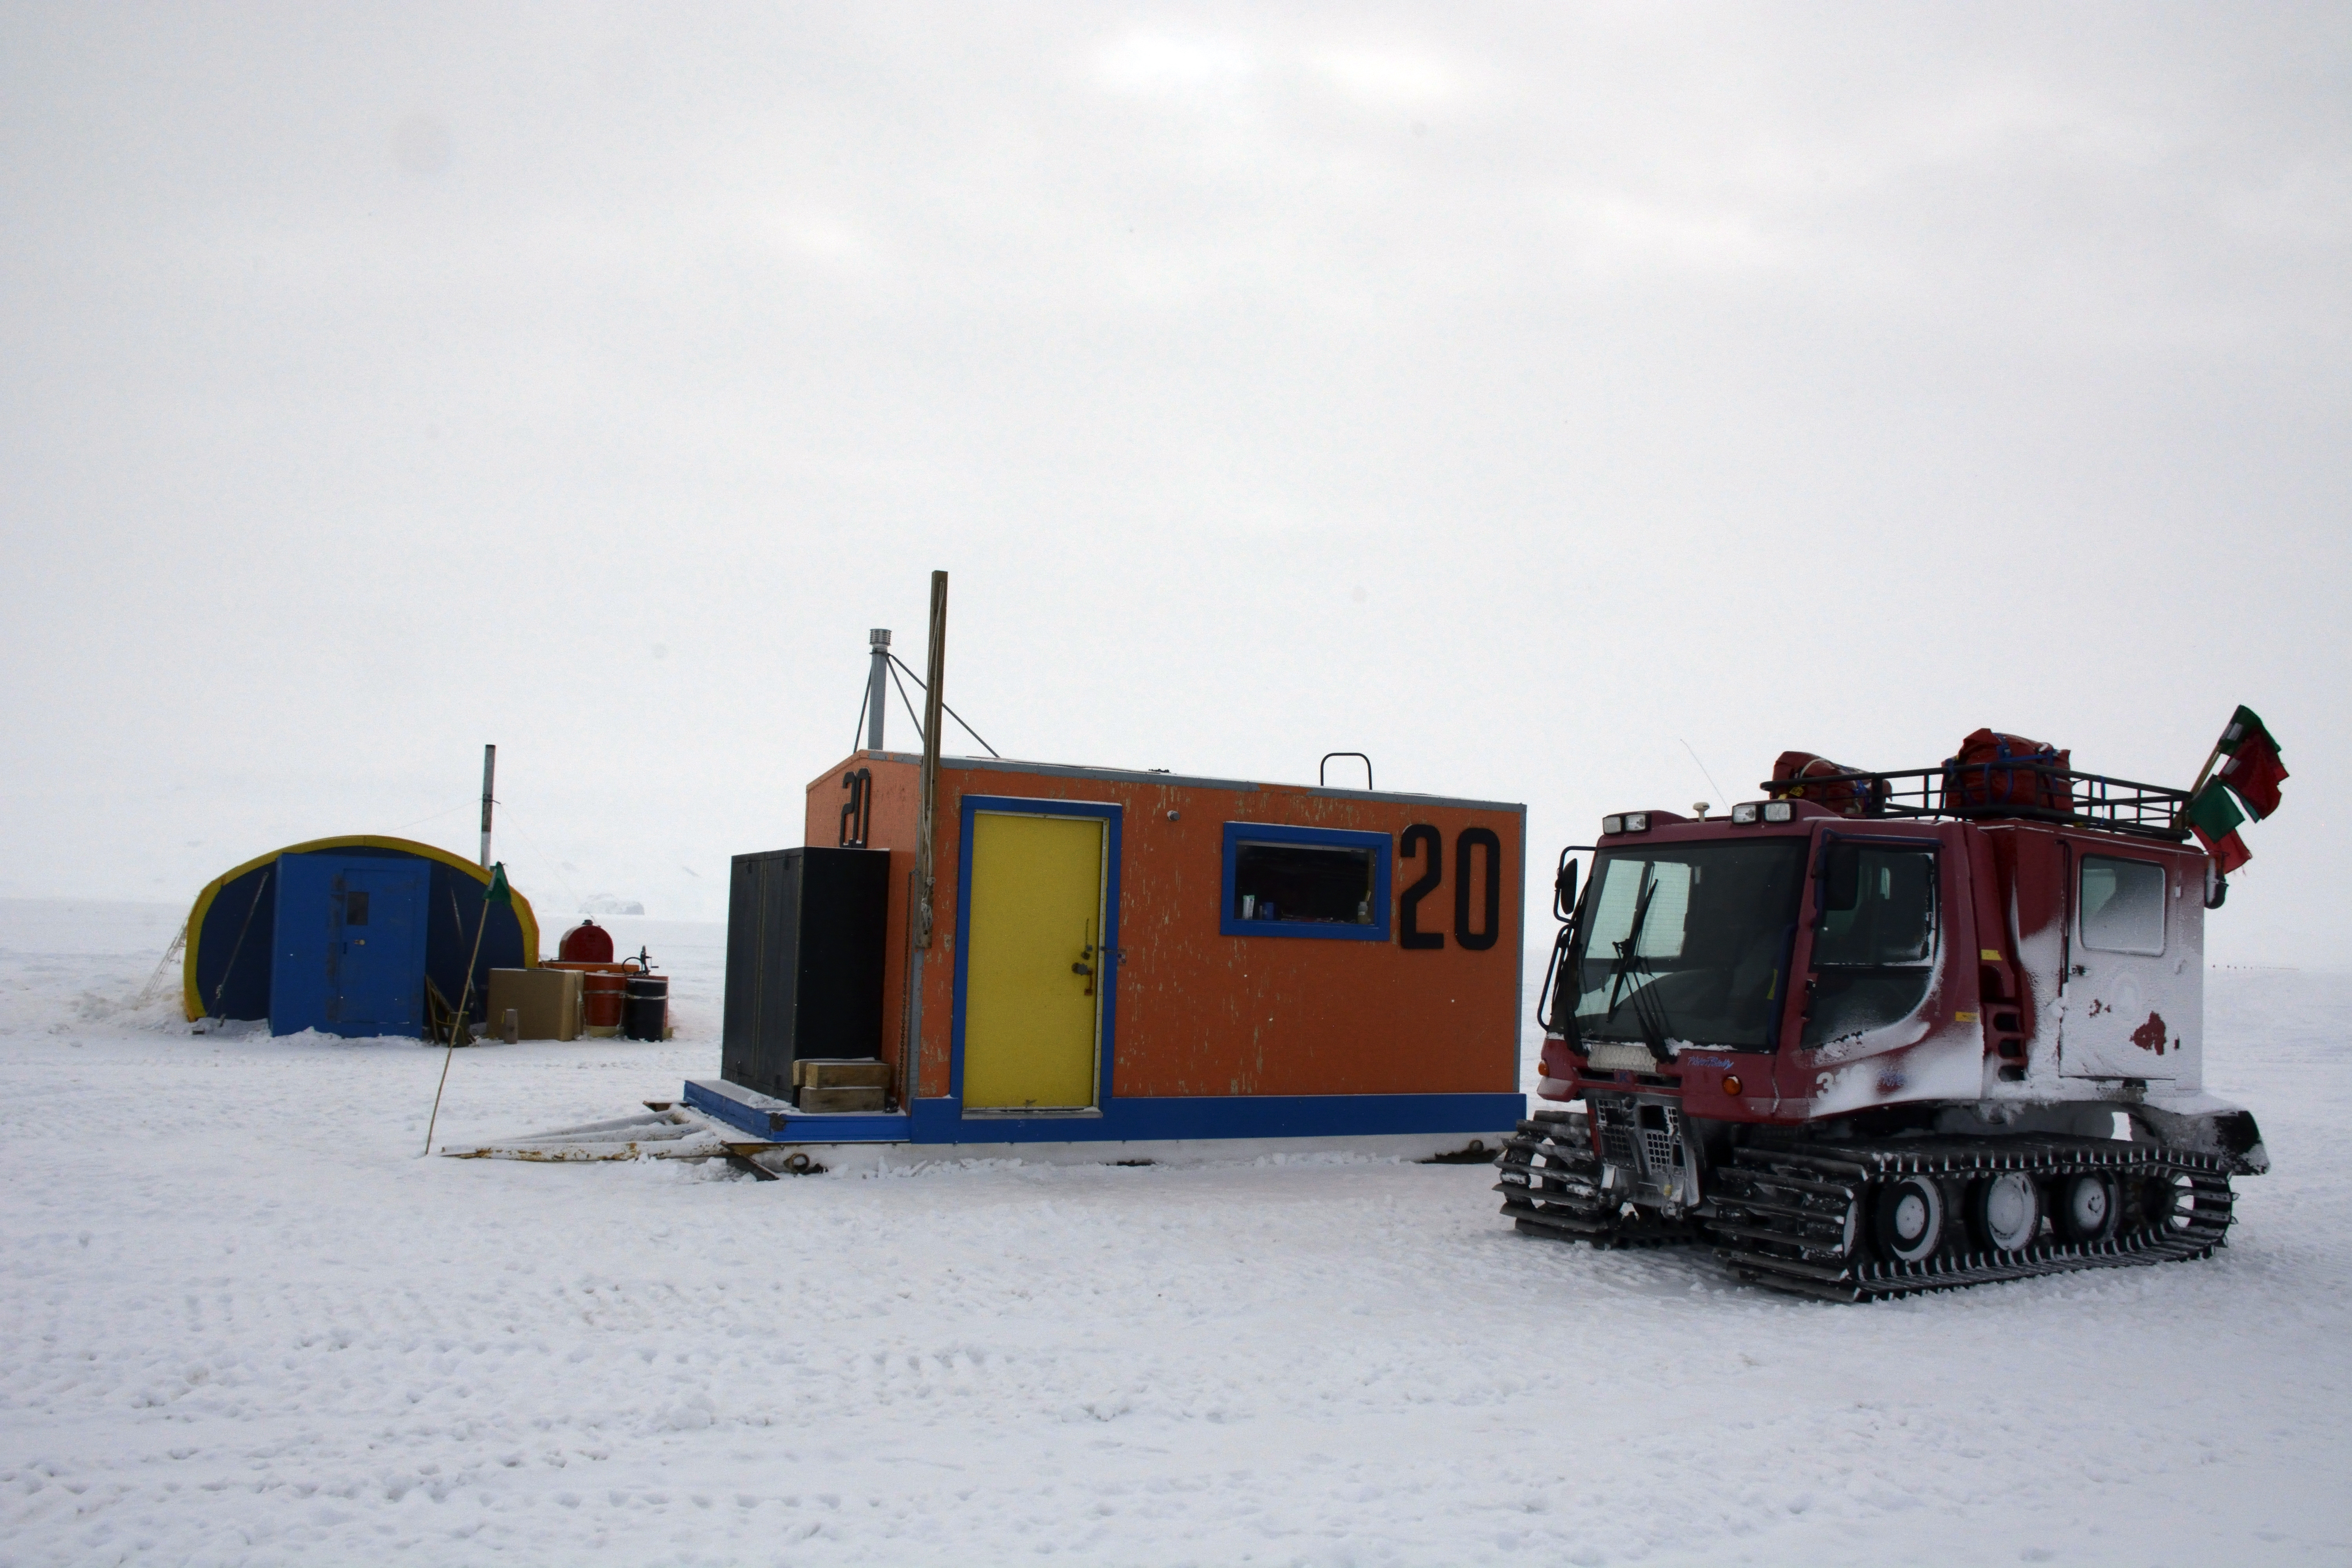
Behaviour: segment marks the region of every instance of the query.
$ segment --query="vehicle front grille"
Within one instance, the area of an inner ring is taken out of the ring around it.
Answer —
[[[1604,1117],[1601,1128],[1601,1142],[1604,1157],[1612,1163],[1622,1165],[1631,1170],[1640,1170],[1642,1166],[1636,1137],[1633,1128],[1612,1118]]]
[[[1651,1185],[1669,1190],[1679,1184],[1683,1163],[1682,1116],[1678,1106],[1628,1096],[1595,1093],[1587,1098],[1599,1127],[1601,1150],[1604,1160]]]
[[[1673,1108],[1665,1108],[1667,1128],[1643,1128],[1643,1138],[1649,1170],[1653,1174],[1661,1175],[1676,1169],[1680,1163],[1679,1114]]]

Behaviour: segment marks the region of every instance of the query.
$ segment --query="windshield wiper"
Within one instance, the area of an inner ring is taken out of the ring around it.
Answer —
[[[1656,990],[1657,973],[1638,950],[1658,884],[1654,872],[1643,882],[1628,935],[1614,944],[1619,956],[1611,972],[1612,987],[1607,1016],[1613,1016],[1622,1002],[1625,979],[1632,976],[1644,976],[1649,983],[1637,985],[1632,994],[1635,1016],[1643,1042],[1657,1063],[1670,1062],[1673,1055],[1667,1036],[1668,1019]]]

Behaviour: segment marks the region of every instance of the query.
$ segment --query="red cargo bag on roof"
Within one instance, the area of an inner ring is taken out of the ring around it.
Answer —
[[[2019,736],[1980,728],[1965,738],[1958,753],[1943,764],[1946,807],[2027,807],[2072,813],[2075,806],[2070,780],[2052,777],[2037,769],[2070,770],[2071,752]]]
[[[1774,765],[1772,796],[1778,799],[1805,799],[1848,816],[1874,815],[1885,803],[1885,786],[1883,780],[1873,779],[1808,784],[1802,780],[1860,773],[1819,755],[1800,751],[1788,751],[1781,753]]]

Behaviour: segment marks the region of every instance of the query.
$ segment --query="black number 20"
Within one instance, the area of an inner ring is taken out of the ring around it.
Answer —
[[[1498,836],[1489,828],[1475,826],[1463,829],[1455,840],[1456,885],[1454,890],[1454,933],[1456,943],[1465,950],[1483,951],[1494,947],[1500,933],[1501,893],[1501,847]],[[1408,950],[1442,949],[1445,939],[1440,931],[1422,931],[1417,924],[1421,900],[1439,889],[1444,879],[1443,837],[1434,826],[1415,823],[1400,837],[1399,859],[1423,859],[1423,873],[1401,893],[1399,913],[1399,946]],[[1477,929],[1472,929],[1472,871],[1475,850],[1484,863],[1482,919]]]
[[[1417,926],[1418,907],[1423,898],[1435,891],[1443,881],[1443,838],[1436,826],[1418,823],[1408,827],[1400,839],[1399,858],[1412,859],[1425,855],[1424,873],[1401,894],[1398,945],[1404,950],[1437,950],[1444,945],[1443,933],[1436,931],[1423,932]]]
[[[1501,844],[1496,833],[1481,826],[1464,829],[1456,837],[1454,938],[1464,949],[1481,951],[1494,947],[1500,931]],[[1485,865],[1483,921],[1479,931],[1470,929],[1472,851],[1483,849]]]

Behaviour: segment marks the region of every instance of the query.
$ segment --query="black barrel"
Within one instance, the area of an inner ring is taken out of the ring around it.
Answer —
[[[641,1040],[659,1040],[665,1037],[667,1017],[667,977],[640,973],[628,976],[625,985],[621,1032],[625,1037]]]

